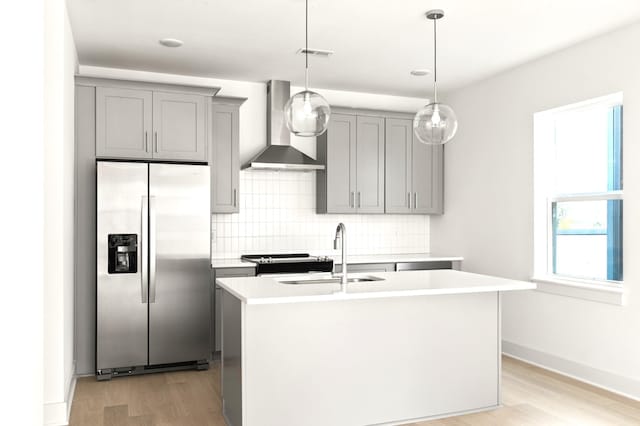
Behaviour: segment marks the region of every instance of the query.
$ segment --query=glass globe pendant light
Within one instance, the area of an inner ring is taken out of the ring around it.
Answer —
[[[294,134],[298,136],[311,137],[321,135],[326,131],[330,115],[330,107],[327,101],[318,93],[308,90],[309,80],[308,41],[308,0],[305,0],[305,90],[294,95],[287,101],[284,110],[286,124],[289,130]]]
[[[458,126],[457,118],[452,108],[445,104],[438,102],[437,93],[437,57],[436,28],[436,21],[444,16],[444,11],[437,9],[426,12],[427,19],[433,20],[434,36],[434,97],[433,102],[426,105],[416,113],[413,122],[414,133],[420,142],[429,145],[438,145],[443,144],[449,141],[455,136]]]

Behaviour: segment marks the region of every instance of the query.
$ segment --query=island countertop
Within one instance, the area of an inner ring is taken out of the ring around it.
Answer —
[[[253,277],[219,278],[215,283],[246,304],[273,304],[330,301],[399,297],[478,293],[536,289],[534,283],[466,272],[444,269],[438,270],[385,272],[366,274],[384,279],[380,281],[348,283],[346,292],[342,292],[340,283],[300,284],[284,284],[278,281],[294,279],[287,277]],[[361,276],[364,274],[349,274],[349,276]]]

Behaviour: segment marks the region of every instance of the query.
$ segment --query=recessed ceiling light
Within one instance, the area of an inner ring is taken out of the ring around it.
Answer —
[[[159,40],[160,44],[166,47],[173,47],[171,48],[179,47],[183,45],[183,41],[177,39],[171,38],[164,38]]]
[[[413,76],[425,76],[431,73],[431,70],[427,69],[415,69],[409,72]]]

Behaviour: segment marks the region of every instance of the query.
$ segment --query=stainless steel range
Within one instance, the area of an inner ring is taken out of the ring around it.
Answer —
[[[326,256],[312,256],[307,253],[294,253],[292,254],[262,254],[242,255],[242,259],[256,264],[256,275],[273,274],[298,273],[323,272],[332,272],[333,268],[333,259]]]

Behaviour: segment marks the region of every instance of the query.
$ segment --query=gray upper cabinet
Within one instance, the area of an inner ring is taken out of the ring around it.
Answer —
[[[199,95],[176,93],[153,92],[153,132],[153,159],[207,162],[205,111],[205,98]]]
[[[107,87],[96,87],[96,157],[112,157],[134,159],[147,159],[152,157],[151,149],[152,121],[152,91]]]
[[[386,206],[385,211],[388,213],[411,213],[412,186],[412,153],[413,135],[412,123],[410,120],[398,119],[386,119],[385,172],[385,200]]]
[[[237,213],[239,209],[239,172],[240,168],[239,157],[239,109],[245,98],[223,98],[215,97],[210,109],[211,119],[211,145],[209,157],[209,163],[211,167],[211,213]]]
[[[385,212],[390,213],[440,214],[443,210],[443,146],[430,146],[420,143],[413,133],[412,120],[399,118],[386,118],[385,177]]]
[[[317,206],[318,212],[325,213],[355,213],[356,173],[356,116],[341,114],[332,114],[327,131],[318,138],[318,159],[326,164],[326,170],[317,172],[318,199]]]
[[[385,127],[384,117],[357,116],[356,185],[356,208],[359,213],[384,213],[384,161]]]
[[[444,163],[443,152],[444,145],[429,146],[422,143],[413,134],[412,171],[412,186],[413,188],[412,213],[431,214],[442,214],[444,209],[443,190],[443,165]]]
[[[318,159],[326,164],[326,170],[317,172],[317,213],[384,213],[384,119],[380,117],[360,116],[350,114],[332,113],[327,131],[318,138]]]
[[[207,107],[209,101],[220,88],[177,85],[97,78],[77,77],[76,84],[87,87],[95,87],[95,118],[96,134],[95,145],[97,158],[164,160],[203,163],[208,161],[209,128]]]

